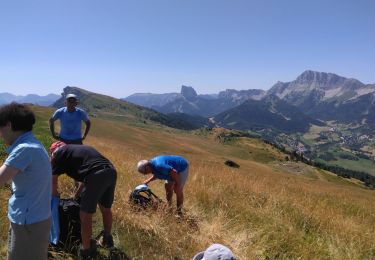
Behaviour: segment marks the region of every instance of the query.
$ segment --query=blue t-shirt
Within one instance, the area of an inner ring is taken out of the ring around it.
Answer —
[[[20,225],[31,224],[46,220],[50,217],[51,213],[52,172],[49,157],[47,152],[43,146],[34,136],[31,132],[26,132],[15,140],[15,142],[9,147],[6,150],[9,155],[3,164],[21,170],[12,178],[12,186],[13,194],[9,200],[8,211],[8,217],[11,222]]]
[[[150,160],[153,174],[156,178],[166,180],[172,180],[170,174],[170,170],[174,169],[179,173],[180,173],[186,170],[188,166],[188,161],[184,158],[180,156],[170,155],[162,155],[153,158]]]
[[[52,117],[53,120],[60,120],[61,128],[60,134],[59,135],[62,139],[71,140],[77,140],[82,138],[81,127],[81,122],[85,120],[85,122],[89,120],[87,115],[85,111],[77,107],[76,107],[74,112],[69,112],[66,107],[64,107],[55,111],[55,112]]]

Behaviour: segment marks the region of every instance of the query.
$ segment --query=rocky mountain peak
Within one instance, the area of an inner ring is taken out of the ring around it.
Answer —
[[[237,93],[237,91],[233,89],[227,89],[224,91],[220,91],[218,95],[221,98],[231,98],[232,95],[236,93]]]
[[[318,72],[310,70],[307,70],[304,72],[299,76],[297,78],[295,82],[297,83],[304,84],[318,83],[320,85],[336,85],[341,84],[347,79],[345,78],[332,73]]]
[[[194,100],[197,96],[197,94],[193,87],[190,86],[186,86],[182,85],[181,90],[181,95],[185,97],[188,100]]]

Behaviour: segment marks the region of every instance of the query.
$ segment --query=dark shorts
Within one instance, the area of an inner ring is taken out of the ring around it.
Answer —
[[[66,144],[81,144],[81,145],[83,144],[82,139],[70,140],[65,139],[61,138],[59,138],[59,141],[61,141],[65,143]]]
[[[115,168],[108,167],[89,174],[85,179],[84,184],[85,185],[81,195],[81,211],[88,213],[96,213],[96,208],[98,203],[105,208],[111,208],[114,200],[114,195],[116,183],[117,175]]]

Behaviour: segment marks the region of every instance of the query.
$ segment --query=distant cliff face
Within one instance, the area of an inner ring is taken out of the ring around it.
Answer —
[[[355,97],[361,95],[361,91],[366,85],[357,80],[345,78],[332,73],[318,72],[308,70],[304,72],[293,81],[285,83],[281,82],[276,83],[267,93],[267,96],[272,95],[298,106],[300,101],[313,96],[320,102],[332,98],[338,98],[344,96],[348,98]],[[375,92],[375,89],[371,90]]]
[[[184,86],[184,84],[181,88],[181,94],[186,100],[193,101],[197,98],[198,95],[197,94],[193,87],[189,86]]]
[[[191,87],[182,86],[181,93],[182,97],[174,100],[157,109],[159,111],[165,113],[176,113],[174,112],[184,113],[192,115],[197,115],[206,117],[210,117],[217,114],[234,107],[239,105],[249,99],[259,99],[264,95],[265,91],[261,90],[243,90],[239,91],[231,89],[226,90],[221,92],[216,96],[212,95],[208,98],[207,95],[197,95],[195,90]]]
[[[182,85],[180,93],[151,94],[149,93],[140,93],[132,95],[124,99],[125,100],[140,105],[152,108],[163,113],[184,113],[192,115],[206,116],[211,116],[231,108],[240,104],[249,99],[259,100],[265,95],[265,91],[253,89],[251,90],[240,90],[228,89],[217,94],[210,94],[198,95],[194,88],[190,86],[186,86]]]
[[[315,118],[326,120],[336,120],[344,122],[360,122],[368,119],[368,115],[367,110],[372,110],[372,104],[370,103],[368,108],[362,109],[364,100],[368,100],[368,95],[373,96],[375,92],[375,85],[365,84],[355,79],[349,79],[332,73],[318,72],[308,70],[304,72],[293,81],[284,83],[280,82],[276,83],[266,94],[267,97],[277,97],[292,105],[296,106],[303,112]],[[354,114],[349,111],[350,108],[358,112]]]

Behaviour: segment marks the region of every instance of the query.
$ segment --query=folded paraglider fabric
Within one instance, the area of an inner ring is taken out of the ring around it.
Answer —
[[[60,198],[56,196],[52,196],[51,205],[51,225],[50,236],[49,240],[51,244],[57,245],[59,241],[60,232],[59,213],[59,208]]]

